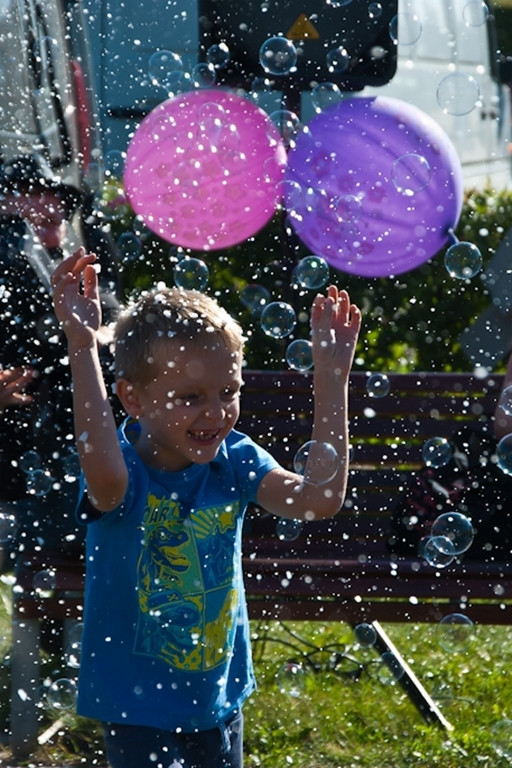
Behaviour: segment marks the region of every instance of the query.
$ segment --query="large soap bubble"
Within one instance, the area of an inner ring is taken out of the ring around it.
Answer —
[[[304,477],[304,482],[313,485],[321,485],[327,483],[334,478],[339,468],[339,457],[334,447],[330,443],[315,440],[311,440],[302,445],[294,457],[294,468],[296,472]]]
[[[452,653],[467,652],[475,639],[474,625],[470,618],[461,613],[454,613],[446,616],[440,621],[437,627],[437,634],[439,645],[446,651]]]
[[[458,555],[468,550],[473,542],[474,534],[473,527],[470,519],[461,513],[457,512],[448,512],[440,515],[433,523],[430,532],[432,537],[441,537],[449,542],[449,547],[444,547],[442,543],[436,543],[437,548],[449,554]]]

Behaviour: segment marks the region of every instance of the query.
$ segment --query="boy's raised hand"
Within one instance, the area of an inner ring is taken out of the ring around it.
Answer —
[[[331,370],[338,374],[348,376],[352,366],[357,341],[361,325],[361,313],[358,307],[350,302],[350,298],[347,290],[338,290],[336,286],[330,286],[326,296],[318,294],[315,298],[312,306],[311,317],[313,355],[315,370],[319,372]]]
[[[97,276],[94,263],[97,257],[93,254],[86,254],[84,248],[79,248],[73,255],[63,260],[57,267],[52,275],[53,300],[56,315],[62,326],[68,340],[68,344],[75,348],[87,347],[96,343],[97,334],[101,323],[101,311]]]

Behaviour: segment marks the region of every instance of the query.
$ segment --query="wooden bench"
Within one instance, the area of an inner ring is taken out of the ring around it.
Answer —
[[[390,622],[423,621],[437,622],[446,614],[463,611],[472,621],[489,624],[512,623],[512,558],[506,563],[488,560],[484,563],[467,558],[439,570],[417,557],[391,557],[387,546],[390,508],[422,461],[422,447],[427,439],[438,436],[448,438],[462,425],[483,426],[493,415],[502,382],[501,375],[480,379],[468,374],[389,374],[390,392],[384,397],[370,397],[366,392],[367,375],[352,374],[350,392],[350,428],[352,453],[347,496],[342,510],[333,520],[303,524],[299,537],[291,541],[278,537],[274,517],[255,514],[248,519],[244,563],[251,617],[340,620],[356,623],[374,620]],[[245,374],[244,408],[240,423],[241,430],[264,442],[281,462],[290,464],[299,444],[310,434],[311,420],[310,376],[289,372],[257,372]]]
[[[389,374],[390,390],[385,397],[369,397],[366,373],[353,373],[350,384],[350,427],[352,451],[348,493],[342,511],[330,521],[304,523],[295,539],[278,536],[275,518],[257,509],[247,517],[244,545],[244,565],[249,609],[251,618],[314,620],[340,620],[352,623],[373,622],[378,631],[378,647],[396,652],[379,622],[438,622],[445,615],[461,611],[476,623],[512,624],[512,562],[481,562],[465,559],[439,570],[416,557],[406,558],[391,556],[387,548],[390,508],[411,474],[422,464],[422,444],[432,436],[449,437],[463,425],[482,425],[492,417],[503,377],[478,378],[469,374],[431,373]],[[11,746],[16,757],[29,754],[37,740],[37,711],[35,705],[39,683],[39,631],[42,617],[80,621],[83,607],[83,553],[30,552],[18,562],[13,615]],[[246,371],[239,428],[266,447],[285,465],[291,466],[298,447],[310,437],[312,413],[311,373]],[[408,667],[405,679],[410,693],[424,714],[448,726]],[[45,591],[34,587],[34,576],[47,572],[51,587]]]

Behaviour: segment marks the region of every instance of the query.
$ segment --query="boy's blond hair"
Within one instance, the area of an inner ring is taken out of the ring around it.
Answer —
[[[192,345],[196,348],[211,348],[220,345],[237,355],[242,350],[244,340],[241,326],[215,299],[199,291],[164,287],[145,292],[119,315],[114,331],[115,351],[115,378],[124,378],[134,383],[144,384],[152,380],[162,368],[162,351],[169,348],[169,342],[178,344],[178,348]]]

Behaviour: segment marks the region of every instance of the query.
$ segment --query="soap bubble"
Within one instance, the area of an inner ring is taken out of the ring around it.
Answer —
[[[126,263],[134,262],[138,259],[142,252],[142,241],[134,232],[124,232],[119,237],[117,241],[117,249],[120,260]]]
[[[183,70],[183,62],[180,56],[176,53],[166,49],[157,51],[151,55],[148,65],[148,71],[152,84],[163,88],[168,91],[175,78],[176,73],[182,74]]]
[[[434,437],[427,440],[423,445],[422,454],[423,460],[426,465],[436,468],[446,465],[452,459],[452,448],[451,444],[446,438],[440,437]]]
[[[404,46],[410,46],[416,43],[422,35],[422,25],[420,19],[416,14],[404,12],[396,15],[391,21],[389,25],[389,34],[392,41],[396,44]]]
[[[47,691],[46,698],[49,706],[56,710],[70,710],[75,709],[77,697],[77,686],[75,681],[67,678],[61,678],[52,682]]]
[[[366,384],[366,391],[369,396],[375,398],[385,397],[390,392],[390,381],[386,374],[379,373],[375,373],[368,378]]]
[[[485,25],[487,23],[489,12],[489,8],[486,2],[479,0],[470,0],[465,6],[462,14],[465,25],[469,27],[476,27]]]
[[[83,624],[77,621],[71,628],[68,634],[68,644],[66,656],[66,662],[68,667],[75,668],[79,668],[82,646]]]
[[[491,745],[495,752],[500,756],[510,760],[512,757],[512,719],[504,719],[494,724],[491,728]]]
[[[391,174],[393,183],[397,191],[405,196],[412,196],[427,187],[430,182],[432,173],[428,161],[421,155],[414,153],[408,153],[396,159],[393,164]]]
[[[377,676],[381,683],[388,685],[393,685],[404,675],[404,669],[398,658],[390,651],[386,651],[380,656],[377,671]]]
[[[46,470],[40,469],[36,469],[35,471],[31,472],[27,475],[27,480],[26,485],[27,491],[31,496],[41,497],[45,495],[51,490],[54,480],[50,473]]]
[[[367,623],[362,623],[357,625],[354,629],[354,634],[359,645],[366,648],[373,647],[375,643],[377,638],[377,634],[375,628],[371,624]]]
[[[512,385],[507,387],[502,391],[499,402],[499,405],[506,415],[512,415]]]
[[[56,574],[54,570],[45,569],[35,573],[32,580],[33,588],[38,592],[49,592],[55,589],[56,585]]]
[[[327,53],[326,58],[326,65],[329,72],[337,74],[345,72],[349,67],[351,58],[349,53],[346,48],[342,46],[338,46]]]
[[[442,552],[453,555],[460,554],[468,550],[473,541],[474,535],[472,523],[465,515],[457,512],[448,512],[442,514],[433,522],[430,533],[433,538],[440,537],[442,541],[435,541],[436,547]],[[443,544],[444,539],[449,542],[449,547]]]
[[[286,694],[294,698],[299,698],[304,689],[306,682],[306,674],[301,664],[294,662],[288,662],[280,668],[276,674],[276,682],[278,689],[281,693]]]
[[[324,83],[319,83],[311,90],[311,98],[313,106],[317,112],[319,112],[331,105],[339,102],[343,99],[343,95],[338,85],[330,82],[322,82]]]
[[[261,327],[267,335],[277,339],[286,337],[292,332],[296,324],[296,316],[295,311],[291,305],[282,301],[268,303],[263,309],[261,315]]]
[[[291,541],[295,540],[300,536],[303,526],[302,521],[297,519],[280,518],[276,524],[276,533],[279,539],[285,541]]]
[[[437,544],[441,543],[441,545],[446,551],[449,547],[449,540],[445,539],[442,543],[436,540],[436,537],[427,536],[429,537],[423,537],[418,546],[418,553],[426,562],[429,565],[436,568],[442,568],[446,567],[454,561],[454,555],[442,551],[438,548]]]
[[[62,466],[64,471],[67,478],[76,478],[80,475],[81,467],[79,457],[77,451],[69,451],[62,459]]]
[[[499,441],[496,451],[497,462],[500,469],[507,475],[512,475],[512,434],[508,434]]]
[[[303,257],[296,266],[294,272],[294,278],[301,287],[308,289],[318,289],[325,285],[329,279],[330,273],[329,266],[326,260],[315,255]]]
[[[317,486],[330,482],[336,474],[339,468],[339,458],[335,449],[330,443],[312,440],[303,444],[296,454],[294,458],[293,466],[296,473],[303,476],[305,483]]]
[[[470,75],[460,72],[453,72],[442,79],[437,90],[437,100],[440,107],[445,113],[455,116],[461,116],[470,113],[476,106],[480,99],[480,89],[477,80]]]
[[[196,88],[210,88],[216,83],[216,71],[214,66],[212,63],[200,62],[193,67],[191,75],[192,75],[192,82]]]
[[[436,632],[439,644],[445,651],[453,653],[465,652],[469,649],[474,640],[474,625],[470,618],[460,613],[454,613],[443,617],[437,626]]]
[[[269,301],[270,297],[270,293],[264,286],[254,283],[252,284],[247,284],[240,292],[240,300],[245,307],[254,315],[258,317],[260,316],[263,309]]]
[[[41,469],[42,465],[42,461],[40,456],[38,452],[34,450],[28,450],[22,454],[19,460],[19,465],[23,472],[29,474],[37,470]]]
[[[206,54],[207,64],[211,65],[216,70],[222,69],[227,66],[231,58],[228,46],[224,42],[219,44],[214,44],[209,47]]]
[[[105,176],[114,178],[112,179],[122,180],[123,176],[126,157],[126,153],[119,150],[111,150],[105,154],[104,163]]]
[[[175,284],[180,288],[202,291],[207,286],[209,278],[208,266],[201,260],[193,257],[185,256],[175,266],[173,272]]]
[[[291,40],[281,36],[273,36],[268,39],[262,44],[259,54],[259,60],[262,67],[267,73],[278,76],[289,74],[295,71],[297,59],[297,49]]]
[[[480,272],[483,264],[482,254],[476,245],[468,242],[457,242],[449,247],[445,255],[445,266],[450,276],[459,279],[470,279]]]
[[[360,219],[362,211],[362,206],[361,199],[353,195],[342,195],[331,200],[329,204],[329,210],[333,212],[337,219],[341,223],[355,223]]]
[[[381,3],[377,2],[371,2],[368,7],[368,11],[370,18],[374,19],[378,18],[382,15],[383,9]]]
[[[286,360],[291,369],[302,371],[306,371],[313,367],[314,362],[313,359],[312,344],[310,341],[302,339],[297,339],[290,343],[286,351]]]
[[[292,143],[299,132],[301,128],[300,118],[292,111],[285,109],[280,109],[270,113],[269,117],[277,128],[286,146],[288,146]]]

